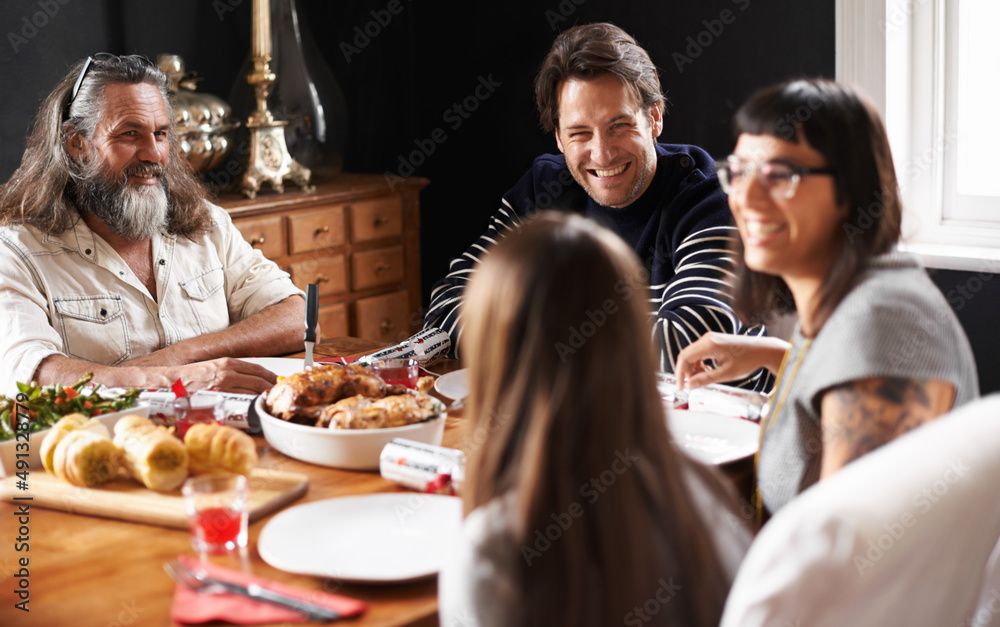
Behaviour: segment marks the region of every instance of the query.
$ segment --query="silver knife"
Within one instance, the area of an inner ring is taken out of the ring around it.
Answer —
[[[305,355],[304,367],[308,368],[314,364],[313,351],[316,340],[316,328],[318,320],[318,284],[308,284],[306,294],[305,331],[304,335]]]
[[[229,581],[215,578],[189,568],[177,561],[164,564],[165,570],[175,579],[187,586],[197,591],[211,593],[213,587],[216,591],[223,589],[228,592],[289,608],[303,613],[313,620],[324,621],[331,621],[341,618],[340,614],[334,610],[271,590],[252,583],[244,585]]]

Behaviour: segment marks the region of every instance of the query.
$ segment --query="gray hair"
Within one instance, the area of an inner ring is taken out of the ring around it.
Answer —
[[[62,125],[62,133],[65,139],[74,134],[79,134],[89,139],[93,137],[93,133],[104,112],[104,95],[108,86],[114,84],[138,84],[147,83],[158,88],[172,120],[172,113],[167,86],[167,79],[164,73],[143,56],[137,55],[114,56],[110,55],[99,55],[77,64],[83,76],[78,75],[79,91],[74,95],[71,90],[69,94],[65,120]]]
[[[0,225],[27,224],[51,235],[70,229],[78,218],[73,199],[74,180],[84,172],[72,159],[66,149],[66,142],[76,134],[90,141],[104,113],[106,88],[113,84],[151,84],[160,92],[171,120],[172,116],[166,75],[145,57],[137,55],[120,56],[101,54],[74,64],[43,102],[35,118],[20,167],[0,189]],[[169,228],[179,235],[189,236],[208,230],[212,221],[205,202],[206,192],[181,153],[178,140],[171,125],[170,148],[166,172],[170,195]]]

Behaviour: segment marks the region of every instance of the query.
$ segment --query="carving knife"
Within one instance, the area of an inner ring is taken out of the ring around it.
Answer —
[[[308,284],[306,294],[305,330],[304,334],[305,356],[305,367],[307,368],[312,366],[314,362],[313,357],[313,352],[316,339],[316,330],[318,318],[318,284]]]

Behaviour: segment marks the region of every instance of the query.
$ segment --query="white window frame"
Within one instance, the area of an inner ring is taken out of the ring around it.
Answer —
[[[904,222],[902,247],[916,254],[927,267],[983,272],[1000,272],[1000,221],[978,221],[947,218],[944,209],[945,153],[953,136],[945,133],[945,80],[946,0],[905,0],[901,6],[892,4],[894,13],[886,15],[887,0],[836,0],[836,76],[838,80],[856,86],[868,95],[885,118],[893,151],[896,169],[903,185]],[[904,71],[893,71],[892,88],[887,94],[886,53],[888,47],[901,52],[909,65]],[[888,97],[890,114],[886,116]]]

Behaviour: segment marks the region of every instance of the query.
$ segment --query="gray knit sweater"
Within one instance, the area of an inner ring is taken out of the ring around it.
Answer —
[[[759,459],[758,480],[765,507],[771,514],[818,480],[822,458],[820,404],[825,390],[850,381],[872,377],[890,377],[945,380],[955,385],[955,407],[978,397],[978,381],[974,357],[966,335],[945,298],[911,255],[893,252],[874,259],[810,344],[796,325],[784,373],[772,397],[772,404],[785,397],[778,414],[765,425]]]

